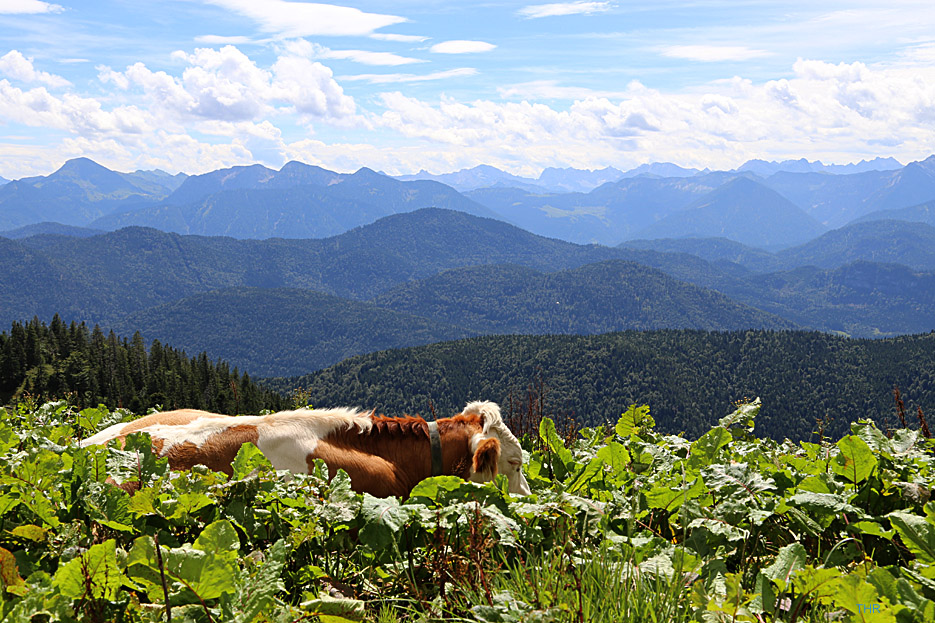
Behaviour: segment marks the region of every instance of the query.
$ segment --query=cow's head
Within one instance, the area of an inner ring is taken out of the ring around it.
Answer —
[[[474,435],[471,441],[471,449],[473,453],[471,479],[477,482],[490,481],[498,472],[509,478],[509,492],[528,496],[531,492],[522,470],[523,457],[521,445],[503,422],[498,405],[488,401],[474,401],[466,406],[463,413],[480,415],[484,423],[482,431]]]

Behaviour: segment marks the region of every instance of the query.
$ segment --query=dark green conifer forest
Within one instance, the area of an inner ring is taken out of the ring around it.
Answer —
[[[222,361],[211,361],[205,352],[190,358],[184,352],[154,341],[148,351],[138,331],[130,339],[118,337],[112,330],[106,334],[97,326],[90,330],[85,323],[65,323],[56,314],[48,325],[37,319],[24,323],[14,322],[9,333],[0,333],[0,404],[31,398],[36,400],[63,398],[80,407],[106,405],[110,408],[123,407],[139,414],[160,405],[165,409],[194,408],[223,413],[256,413],[263,409],[280,409],[286,401],[278,395],[255,384],[248,376]]]

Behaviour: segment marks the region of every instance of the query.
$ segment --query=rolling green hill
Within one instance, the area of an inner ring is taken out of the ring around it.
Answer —
[[[754,180],[741,176],[730,181],[681,210],[670,214],[638,232],[639,238],[723,237],[750,245],[765,248],[779,248],[808,241],[823,233],[825,228],[796,205],[775,191]]]
[[[189,352],[207,352],[257,376],[275,376],[301,373],[322,368],[351,356],[385,349],[424,344],[474,335],[472,331],[411,315],[307,290],[285,289],[234,288],[196,295],[128,315],[114,324],[115,331],[126,334],[139,331],[146,340],[158,339],[164,343],[183,344]]]
[[[406,311],[472,329],[479,333],[556,333],[589,334],[628,329],[690,328],[720,330],[747,328],[793,328],[792,323],[737,303],[718,293],[677,280],[658,270],[624,260],[610,260],[548,274],[516,265],[478,266],[451,270],[426,279],[401,285],[372,299],[379,306]]]
[[[907,222],[899,220],[876,220],[855,223],[828,232],[802,245],[780,251],[775,255],[786,268],[811,265],[823,268],[836,268],[858,260],[881,263],[901,264],[917,270],[935,271],[935,227],[922,222]]]
[[[667,253],[680,253],[693,255],[710,262],[730,262],[738,264],[756,272],[767,272],[781,269],[785,266],[773,253],[729,239],[721,237],[711,238],[673,238],[639,239],[625,241],[617,246],[624,248],[651,250]]]
[[[236,287],[297,288],[365,301],[404,284],[432,277],[445,270],[482,265],[513,264],[545,272],[564,270],[613,259],[624,259],[655,268],[677,279],[721,292],[735,301],[780,316],[800,326],[870,336],[922,331],[932,329],[931,274],[869,263],[829,270],[807,269],[758,275],[730,262],[711,263],[692,255],[645,250],[581,245],[540,237],[502,222],[448,210],[428,209],[392,216],[331,238],[310,240],[241,240],[219,237],[181,236],[138,227],[86,238],[46,235],[0,241],[0,323],[62,314],[63,318],[106,324],[120,321],[125,315],[209,291]],[[661,307],[645,316],[629,315],[655,327]],[[468,271],[464,286],[451,281],[451,291],[473,287]],[[606,294],[584,295],[586,299],[609,301]],[[602,323],[587,331],[622,327]],[[560,321],[571,327],[582,317]],[[593,278],[589,282],[596,292],[602,286]],[[654,305],[645,296],[641,307]],[[631,305],[618,297],[616,305]],[[612,315],[612,306],[603,306]]]
[[[551,274],[513,265],[479,266],[448,271],[434,277],[405,284],[367,303],[344,299],[312,291],[284,288],[231,288],[196,295],[129,314],[111,324],[118,333],[129,334],[139,330],[145,339],[183,345],[195,352],[206,351],[258,376],[279,376],[309,373],[354,355],[485,334],[524,333],[567,333],[588,334],[627,329],[688,328],[722,329],[751,328],[792,328],[791,323],[736,303],[719,294],[678,281],[658,271],[632,263],[615,260]]]
[[[266,381],[280,391],[301,387],[309,389],[311,403],[317,406],[360,405],[388,412],[426,413],[431,403],[439,414],[453,413],[469,400],[486,399],[500,402],[508,414],[512,401],[525,402],[529,385],[543,379],[547,412],[577,416],[579,426],[614,421],[631,404],[648,404],[660,429],[670,432],[684,431],[691,437],[715,424],[718,415],[729,411],[732,400],[760,397],[764,405],[756,422],[759,433],[776,438],[808,439],[817,428],[816,419],[829,419],[826,429],[833,438],[844,434],[849,421],[868,416],[883,425],[894,424],[892,390],[898,384],[912,411],[917,403],[930,413],[935,409],[935,333],[884,340],[855,340],[814,332],[737,331],[733,332],[659,331],[614,333],[594,336],[490,336],[359,356],[308,376]]]

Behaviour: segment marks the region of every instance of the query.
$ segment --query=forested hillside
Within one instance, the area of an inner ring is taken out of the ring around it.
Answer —
[[[376,304],[401,311],[410,310],[430,318],[466,327],[481,333],[567,333],[588,334],[630,329],[688,328],[718,330],[757,328],[795,328],[794,324],[746,305],[738,304],[722,294],[675,279],[656,269],[624,260],[610,260],[572,269],[548,273],[514,265],[489,265],[454,269],[426,279],[403,284],[372,299]]]
[[[547,274],[513,264],[457,268],[428,279],[409,282],[367,303],[311,291],[291,288],[232,288],[196,295],[130,314],[113,325],[118,333],[130,334],[138,330],[148,342],[155,338],[167,343],[182,344],[194,352],[206,351],[258,376],[285,376],[310,373],[353,355],[485,334],[510,333],[556,333],[589,334],[628,329],[697,328],[711,329],[792,328],[792,323],[734,302],[718,293],[681,282],[651,268],[624,261],[615,260]]]
[[[723,413],[736,399],[760,397],[764,405],[756,428],[763,434],[776,438],[808,439],[818,428],[816,421],[822,418],[826,431],[835,438],[846,433],[848,422],[860,417],[873,418],[883,428],[894,423],[892,388],[897,384],[913,410],[915,404],[935,412],[935,333],[882,340],[855,340],[814,332],[741,331],[737,332],[661,331],[616,333],[594,336],[492,336],[360,356],[305,377],[269,381],[270,386],[284,391],[297,387],[306,388],[315,406],[356,405],[395,412],[427,412],[431,403],[439,414],[453,413],[468,400],[487,399],[506,405],[527,399],[527,388],[541,378],[546,389],[545,401],[550,413],[574,416],[581,426],[612,420],[631,404],[647,404],[663,431],[699,436],[713,424],[714,414]]]
[[[274,376],[302,374],[331,365],[347,357],[385,349],[423,344],[466,337],[477,334],[464,328],[424,318],[408,313],[379,308],[372,304],[348,300],[317,292],[285,288],[233,288],[193,296],[160,306],[131,314],[114,326],[118,332],[131,333],[138,330],[147,342],[156,338],[166,343],[183,344],[192,352],[206,351],[258,376]]]
[[[13,323],[10,332],[0,333],[0,405],[11,401],[67,398],[76,406],[126,407],[140,412],[159,405],[165,408],[196,408],[225,413],[255,413],[265,408],[280,409],[286,404],[280,396],[257,386],[247,375],[221,361],[213,361],[204,353],[190,359],[184,352],[154,341],[148,352],[139,333],[128,339],[75,323],[65,324],[56,315],[49,325],[35,320],[27,323]]]

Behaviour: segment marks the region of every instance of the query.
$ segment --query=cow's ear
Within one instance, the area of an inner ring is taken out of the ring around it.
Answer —
[[[500,453],[500,443],[498,439],[494,438],[488,438],[479,444],[473,458],[473,468],[476,473],[488,473],[492,475],[496,475],[498,470],[498,465]]]

